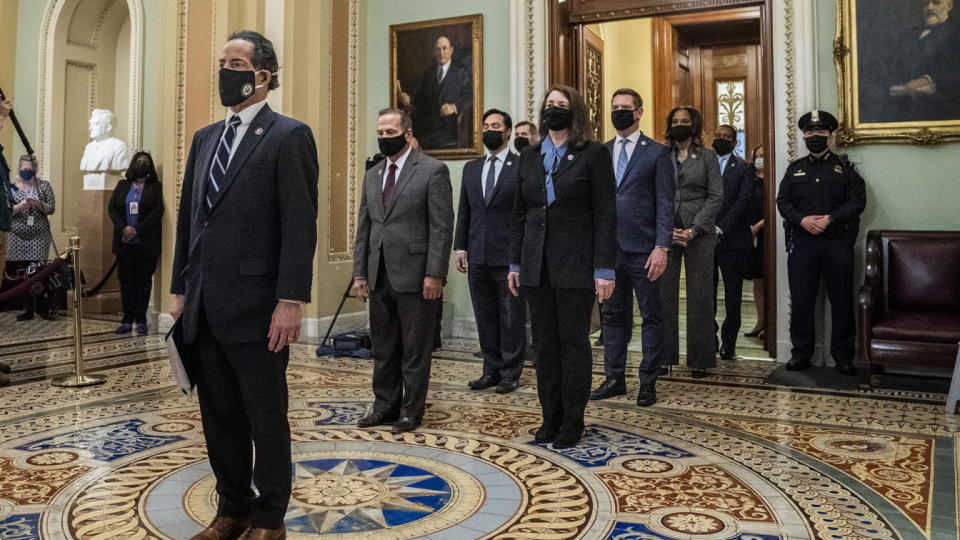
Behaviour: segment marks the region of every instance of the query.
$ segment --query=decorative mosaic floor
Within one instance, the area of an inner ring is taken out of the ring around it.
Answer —
[[[711,379],[693,381],[680,368],[659,383],[660,402],[653,408],[637,409],[631,395],[589,405],[586,435],[578,447],[562,450],[534,443],[532,433],[540,423],[533,368],[525,369],[520,390],[510,395],[468,391],[465,382],[479,374],[475,342],[448,339],[435,357],[425,424],[415,432],[397,436],[380,429],[358,430],[354,422],[369,409],[371,364],[364,360],[315,358],[312,345],[296,345],[289,370],[294,489],[286,521],[290,538],[578,539],[934,539],[957,538],[957,452],[960,421],[943,413],[942,396],[874,394],[777,388],[762,385],[771,363],[744,360],[722,363]],[[214,516],[215,496],[195,397],[183,397],[173,389],[159,336],[118,339],[93,328],[87,341],[88,365],[109,376],[105,385],[77,391],[51,387],[44,377],[60,373],[71,358],[63,343],[11,339],[0,345],[0,358],[14,366],[14,386],[0,389],[0,537],[4,539],[186,539]],[[603,379],[599,362],[593,383]]]

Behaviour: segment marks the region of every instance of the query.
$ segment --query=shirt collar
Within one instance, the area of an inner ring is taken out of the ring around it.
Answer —
[[[239,116],[241,121],[240,126],[248,126],[267,103],[265,99],[249,106],[237,113],[228,108],[225,122],[229,123],[229,120],[234,116]]]
[[[824,155],[817,159],[812,153],[808,155],[809,159],[811,163],[816,162],[821,162],[825,161],[831,157],[832,152],[828,149]]]
[[[386,165],[388,168],[390,164],[395,164],[398,170],[402,169],[405,162],[412,150],[412,146],[408,146],[407,150],[395,161],[391,161],[388,157]]]
[[[626,139],[635,145],[638,141],[641,134],[641,131],[638,129],[626,137],[620,137],[618,134],[616,144],[620,145],[622,140]]]
[[[486,155],[485,159],[488,161],[491,155],[495,155],[497,159],[501,164],[505,163],[505,159],[509,151],[509,144],[501,151],[496,154],[492,154],[489,150],[486,150]]]
[[[541,142],[541,153],[542,155],[546,154],[549,150],[556,150],[557,154],[562,154],[565,152],[567,145],[566,141],[558,147],[555,146],[552,140],[548,134]]]

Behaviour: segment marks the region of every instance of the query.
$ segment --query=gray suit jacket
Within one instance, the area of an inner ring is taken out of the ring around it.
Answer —
[[[369,169],[365,175],[358,219],[354,258],[354,277],[366,278],[370,289],[378,289],[378,271],[382,255],[384,265],[392,286],[398,292],[421,292],[425,275],[446,278],[452,241],[454,215],[452,201],[452,189],[448,169],[445,164],[419,151],[411,150],[397,179],[389,207],[383,208],[382,185],[388,159]]]
[[[683,227],[697,226],[700,233],[715,234],[716,217],[723,201],[723,183],[719,168],[719,162],[715,151],[707,147],[691,151],[688,157],[678,168],[675,156],[671,151],[670,156],[675,166],[678,189],[677,194],[678,210]]]

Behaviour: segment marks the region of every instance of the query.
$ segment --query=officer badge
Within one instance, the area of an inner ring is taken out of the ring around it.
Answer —
[[[241,91],[241,95],[246,98],[250,96],[254,91],[254,87],[252,83],[247,83],[242,86]]]
[[[811,122],[816,124],[820,124],[819,111],[815,109],[811,111]]]
[[[835,173],[838,174],[842,174],[843,172],[841,165],[837,164],[839,165],[835,165],[834,170]]]
[[[805,171],[801,170],[799,170],[794,173],[794,176],[804,176],[806,175]]]

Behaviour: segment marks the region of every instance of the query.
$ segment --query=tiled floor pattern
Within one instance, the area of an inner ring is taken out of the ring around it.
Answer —
[[[289,373],[295,485],[287,520],[290,538],[583,539],[738,539],[957,538],[957,475],[960,421],[943,413],[942,396],[820,391],[769,387],[761,383],[773,367],[769,362],[742,360],[721,363],[710,379],[693,381],[681,367],[658,385],[660,401],[654,408],[638,409],[630,395],[588,405],[587,431],[580,446],[562,451],[532,441],[540,421],[533,368],[524,370],[520,391],[506,395],[468,391],[464,383],[480,373],[475,341],[449,339],[435,357],[425,424],[414,433],[393,436],[388,430],[356,430],[355,421],[369,409],[371,364],[368,360],[315,358],[312,346],[295,345]],[[43,378],[73,359],[63,343],[11,339],[0,346],[0,358],[14,365],[15,384],[0,390],[0,539],[186,539],[212,517],[215,499],[195,396],[185,397],[174,391],[159,336],[119,339],[93,328],[87,338],[88,364],[109,376],[106,385],[80,390],[53,388]],[[602,380],[602,365],[596,364],[594,384]]]

